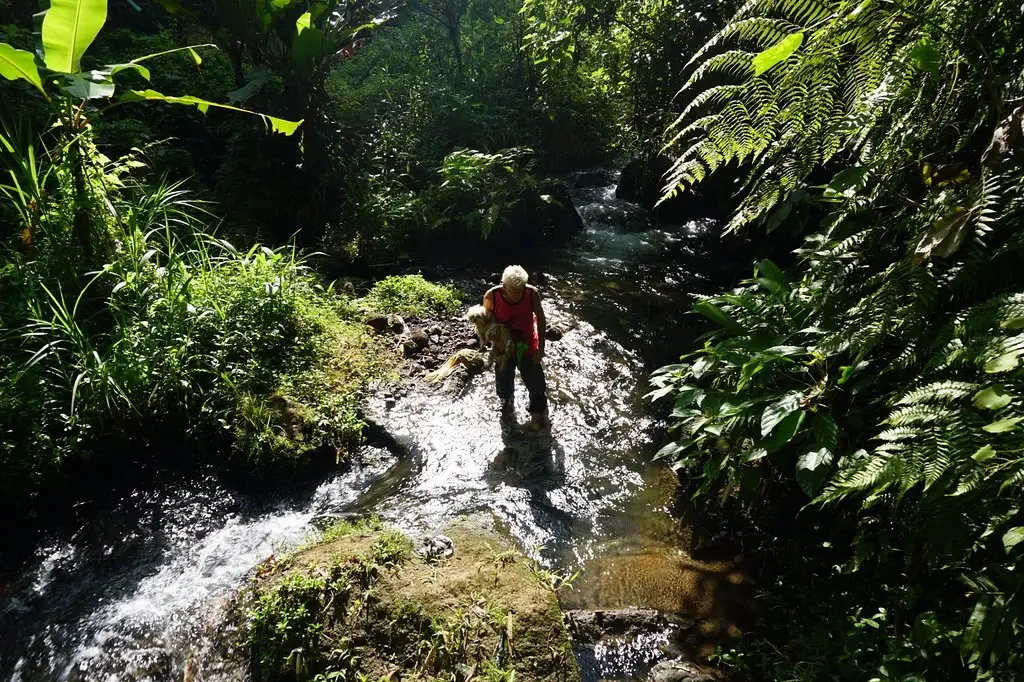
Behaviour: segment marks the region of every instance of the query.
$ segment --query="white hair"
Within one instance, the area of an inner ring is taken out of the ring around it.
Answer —
[[[528,275],[525,269],[518,265],[510,265],[504,270],[500,283],[509,285],[513,287],[520,287],[525,286],[528,280]]]

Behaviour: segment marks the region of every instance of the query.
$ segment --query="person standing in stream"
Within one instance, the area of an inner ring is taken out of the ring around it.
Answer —
[[[546,320],[539,291],[528,283],[528,273],[519,265],[510,265],[504,270],[500,285],[489,289],[484,295],[483,306],[493,314],[496,321],[508,327],[515,345],[515,361],[506,363],[504,369],[495,369],[495,388],[500,401],[502,421],[506,423],[514,418],[514,382],[516,366],[529,394],[529,411],[531,415],[531,425],[538,430],[550,431],[546,381],[542,365],[545,349]]]

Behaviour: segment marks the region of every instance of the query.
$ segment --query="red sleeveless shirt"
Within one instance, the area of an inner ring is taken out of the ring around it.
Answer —
[[[539,339],[532,304],[533,291],[528,286],[524,291],[522,299],[515,304],[510,304],[505,299],[499,286],[492,289],[493,295],[495,320],[509,327],[512,333],[513,340],[517,343],[522,342],[526,344],[525,356],[532,356],[539,347]]]

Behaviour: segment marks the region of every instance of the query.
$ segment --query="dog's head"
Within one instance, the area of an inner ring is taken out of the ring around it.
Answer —
[[[490,320],[492,316],[490,312],[482,305],[477,304],[471,307],[467,314],[467,318],[470,323],[477,325]]]

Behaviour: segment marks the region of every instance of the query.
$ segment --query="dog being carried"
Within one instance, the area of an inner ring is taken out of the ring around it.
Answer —
[[[465,366],[470,372],[495,366],[502,371],[513,356],[515,346],[509,328],[496,321],[491,313],[482,305],[474,305],[468,310],[467,319],[474,327],[482,349],[489,349],[485,361],[483,354],[471,349],[461,349],[452,355],[441,367],[425,376],[426,380],[431,383],[438,383],[452,374],[458,366]]]

